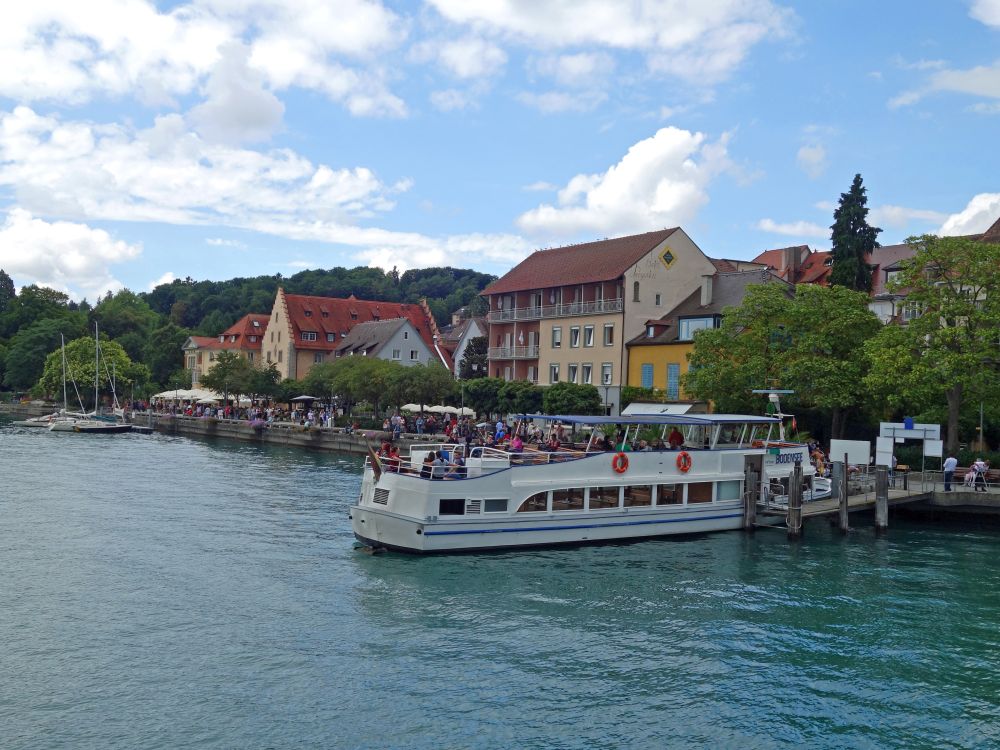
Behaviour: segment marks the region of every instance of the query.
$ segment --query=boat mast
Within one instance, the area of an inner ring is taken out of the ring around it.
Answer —
[[[98,325],[95,321],[95,407],[94,412],[96,418],[99,408],[99,338]]]
[[[65,341],[64,336],[61,332],[61,350],[62,368],[63,384],[64,406],[63,410],[64,416],[68,409],[68,400],[66,383],[67,371],[65,349]]]

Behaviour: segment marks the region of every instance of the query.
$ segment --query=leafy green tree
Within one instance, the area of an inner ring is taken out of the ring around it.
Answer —
[[[171,390],[192,389],[192,375],[191,371],[185,368],[181,368],[170,374],[163,382],[164,390]]]
[[[91,313],[91,320],[99,324],[102,336],[119,340],[130,333],[146,338],[160,324],[160,316],[139,296],[126,289],[107,296],[94,307]]]
[[[48,288],[35,285],[29,285],[22,288],[20,293],[8,303],[6,311],[0,315],[0,336],[12,337],[21,330],[37,322],[47,319],[61,319],[69,321],[68,325],[74,326],[74,330],[86,326],[86,317],[79,312],[70,310],[68,306],[68,298],[66,294]]]
[[[11,303],[16,297],[16,290],[12,278],[2,269],[0,269],[0,316],[6,311]]]
[[[58,318],[42,319],[23,328],[11,339],[5,359],[4,383],[16,389],[27,389],[34,385],[42,375],[49,353],[59,349],[61,341],[60,334],[65,335],[67,339],[71,339],[83,333],[83,327],[78,319],[76,326],[68,325],[69,321]],[[90,364],[90,382],[93,382],[93,364]],[[61,373],[58,389],[61,393]],[[91,355],[93,355],[93,344],[91,344]]]
[[[504,382],[498,392],[498,406],[502,413],[510,413],[527,414],[539,413],[543,405],[543,393],[541,388],[527,381],[521,380]]]
[[[132,385],[148,382],[150,373],[144,364],[133,362],[118,342],[102,340],[100,344],[100,359],[97,377],[100,395],[124,394],[126,388]],[[85,403],[89,405],[88,398],[95,381],[95,341],[93,337],[85,336],[66,343],[65,349],[66,365],[66,379],[75,383]],[[63,385],[62,351],[58,344],[45,358],[43,371],[38,383],[38,390],[52,397],[62,393]]]
[[[843,286],[857,291],[870,292],[872,284],[872,270],[868,260],[872,252],[880,246],[876,238],[882,230],[871,226],[866,222],[868,213],[866,191],[862,183],[861,175],[857,173],[848,192],[841,195],[838,207],[834,213],[834,223],[831,227],[832,233],[832,256],[833,262],[830,280],[832,285]]]
[[[750,285],[741,306],[725,310],[721,327],[696,333],[685,390],[696,398],[713,401],[720,412],[760,411],[761,398],[750,393],[755,388],[777,387],[794,389],[796,394],[783,400],[786,408],[817,408],[830,416],[832,436],[842,437],[850,413],[866,401],[865,375],[869,366],[862,346],[880,331],[879,319],[867,309],[867,295],[840,287],[798,286],[792,296],[783,284]]]
[[[604,407],[601,397],[596,387],[592,385],[561,382],[544,388],[543,403],[544,412],[548,414],[575,415],[594,415],[603,413]]]
[[[488,417],[500,411],[499,390],[507,382],[500,378],[484,377],[470,380],[464,382],[465,401],[481,416]]]
[[[960,420],[963,404],[968,400],[994,402],[1000,399],[1000,348],[998,342],[1000,327],[1000,244],[985,243],[962,237],[940,237],[925,235],[907,240],[916,250],[915,256],[902,264],[903,270],[890,288],[908,290],[906,301],[923,312],[904,326],[888,326],[865,348],[872,367],[866,381],[869,386],[896,407],[925,408],[943,397],[947,404],[946,446],[950,452],[958,449]]]
[[[172,374],[183,360],[183,352],[181,348],[190,334],[187,330],[179,327],[169,320],[165,320],[160,316],[161,324],[152,331],[145,343],[142,359],[151,370],[153,382],[165,384]]]
[[[200,378],[199,386],[223,395],[227,401],[230,395],[239,396],[250,392],[251,378],[253,366],[247,359],[235,352],[222,350],[218,353],[212,366],[205,375]]]
[[[410,392],[415,403],[432,405],[442,403],[453,396],[457,392],[456,384],[451,372],[441,364],[433,363],[426,365],[417,365],[410,368],[414,372],[413,376],[414,389]]]
[[[484,336],[478,336],[470,339],[463,354],[459,369],[461,379],[466,380],[487,376],[488,339]]]
[[[272,398],[278,393],[281,377],[275,363],[259,363],[251,369],[246,386],[246,394],[256,398]]]

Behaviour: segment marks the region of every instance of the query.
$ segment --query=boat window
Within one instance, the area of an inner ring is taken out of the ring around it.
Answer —
[[[465,515],[465,502],[464,498],[449,499],[443,498],[439,500],[439,515]]]
[[[652,503],[652,486],[647,485],[641,486],[624,487],[624,507],[650,506]]]
[[[581,510],[584,508],[584,492],[582,488],[572,488],[570,489],[553,490],[552,495],[552,511]]]
[[[657,505],[671,505],[682,504],[683,500],[683,489],[681,485],[675,484],[662,484],[658,485],[657,496]]]
[[[518,512],[545,512],[547,509],[547,492],[541,492],[527,498],[518,509]]]
[[[741,481],[736,480],[730,481],[721,481],[717,483],[717,500],[735,500],[741,498]]]
[[[591,487],[589,491],[590,509],[598,509],[617,508],[619,505],[619,487]]]
[[[506,513],[508,509],[508,498],[501,498],[499,499],[485,499],[483,507],[485,513]]]
[[[687,485],[687,500],[688,504],[697,503],[708,503],[712,501],[713,489],[713,483],[709,482],[698,482],[696,483],[691,483]]]

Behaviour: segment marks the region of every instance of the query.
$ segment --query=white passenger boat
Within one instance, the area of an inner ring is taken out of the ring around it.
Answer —
[[[800,461],[806,476],[813,474],[805,445],[772,439],[781,424],[777,417],[709,414],[617,417],[523,415],[522,420],[556,420],[580,439],[552,452],[526,447],[522,453],[483,447],[471,447],[463,469],[449,469],[449,478],[431,478],[423,467],[427,452],[464,453],[464,445],[416,445],[396,464],[371,456],[366,463],[359,501],[349,509],[355,537],[368,546],[412,552],[447,552],[616,541],[737,529],[742,525],[746,478],[752,470],[762,485],[756,495],[764,497],[768,487],[787,481],[796,463]],[[595,437],[598,431],[625,431],[624,440],[655,429],[662,437],[671,426],[680,429],[685,440],[680,450],[606,451]]]

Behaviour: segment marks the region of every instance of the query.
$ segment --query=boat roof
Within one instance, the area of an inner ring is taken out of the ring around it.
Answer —
[[[517,420],[530,419],[557,421],[568,424],[607,425],[701,425],[705,426],[716,425],[752,423],[772,424],[781,422],[779,418],[761,415],[716,414],[667,414],[618,416],[569,415],[524,414],[511,415]]]

